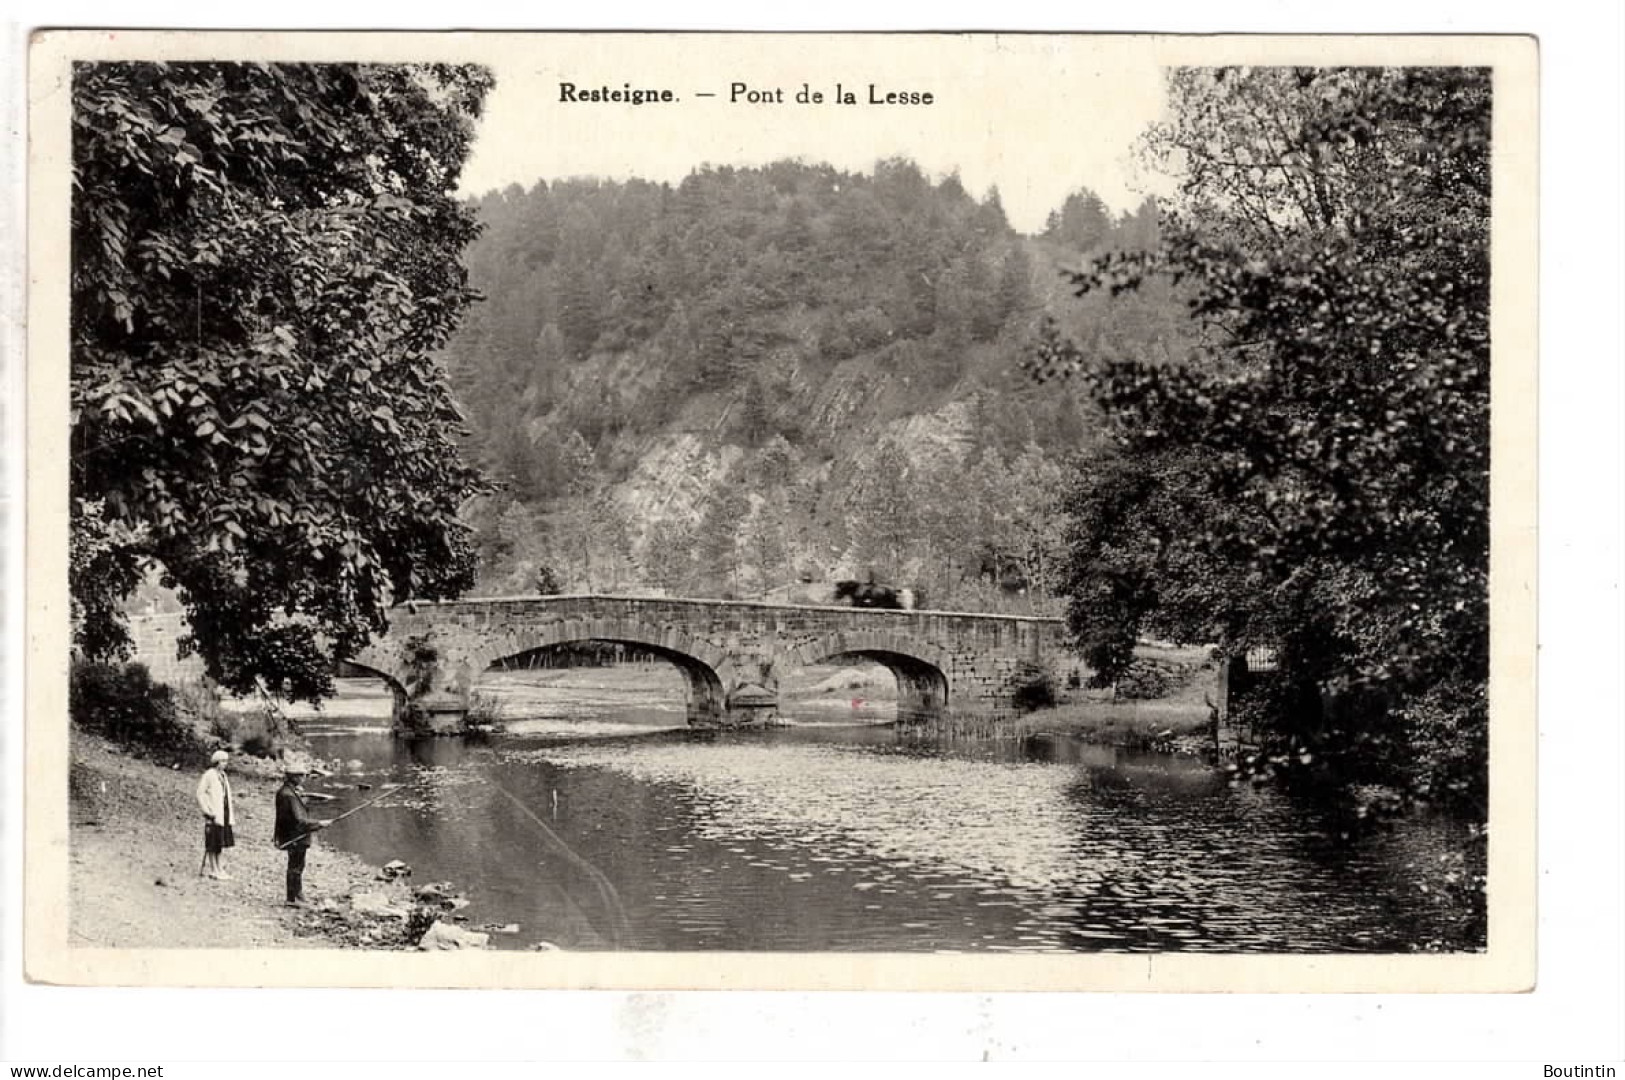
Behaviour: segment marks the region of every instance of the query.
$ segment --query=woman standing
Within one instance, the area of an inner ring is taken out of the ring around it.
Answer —
[[[223,849],[234,846],[233,826],[235,822],[232,792],[226,769],[230,756],[226,750],[217,750],[212,755],[210,768],[203,774],[197,789],[197,799],[205,820],[205,849],[200,873],[216,880],[232,880],[231,876],[222,868]]]

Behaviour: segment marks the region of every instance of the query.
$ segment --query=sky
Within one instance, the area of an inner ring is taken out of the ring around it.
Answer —
[[[1147,194],[1167,186],[1136,165],[1135,141],[1162,111],[1162,75],[1148,52],[1123,48],[1120,38],[1109,51],[1092,39],[1007,35],[831,36],[627,35],[587,38],[569,35],[490,60],[496,79],[461,186],[465,195],[571,176],[633,177],[675,183],[701,165],[760,165],[788,157],[863,172],[885,157],[907,156],[935,179],[957,172],[965,188],[980,199],[995,185],[1013,227],[1036,233],[1069,193],[1086,186],[1119,212],[1133,210]],[[587,88],[672,90],[676,102],[645,104],[561,102],[561,82]],[[890,91],[932,94],[931,105],[869,105],[871,84],[878,98]],[[733,100],[737,83],[769,101]],[[825,96],[822,104],[795,101],[802,87]],[[835,104],[836,84],[857,97],[856,105]]]

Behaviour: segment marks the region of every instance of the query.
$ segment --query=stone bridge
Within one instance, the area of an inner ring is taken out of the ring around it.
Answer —
[[[776,713],[781,675],[800,665],[855,659],[872,660],[890,669],[897,679],[899,715],[930,715],[950,706],[979,712],[1009,709],[1023,667],[1035,664],[1055,672],[1071,662],[1063,650],[1063,625],[1059,619],[924,611],[774,605],[748,602],[581,595],[468,600],[416,604],[391,611],[391,630],[349,661],[383,678],[395,692],[397,725],[441,731],[457,729],[469,710],[471,692],[482,673],[504,661],[571,643],[618,643],[672,663],[687,679],[689,722],[698,725],[727,725],[769,719]]]

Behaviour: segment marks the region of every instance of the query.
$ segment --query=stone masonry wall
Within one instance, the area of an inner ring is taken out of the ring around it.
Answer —
[[[133,616],[128,620],[133,645],[131,660],[145,665],[155,681],[173,685],[199,680],[204,677],[204,666],[202,660],[194,655],[181,659],[176,656],[177,640],[189,630],[184,614],[175,613]]]
[[[413,690],[415,695],[463,700],[479,675],[497,660],[569,641],[595,639],[638,643],[671,660],[689,677],[692,707],[700,713],[725,711],[736,690],[750,686],[776,695],[780,671],[842,655],[861,655],[892,666],[908,689],[929,699],[932,672],[939,672],[949,706],[996,708],[1008,702],[1014,676],[1023,663],[1064,666],[1062,626],[1060,620],[937,612],[791,606],[735,602],[589,596],[452,601],[393,613],[391,632],[355,660]],[[405,660],[412,639],[432,645],[433,670],[414,670]]]

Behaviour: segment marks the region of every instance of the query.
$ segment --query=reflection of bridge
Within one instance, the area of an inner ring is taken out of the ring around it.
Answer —
[[[385,679],[395,691],[397,723],[443,729],[456,726],[466,714],[475,682],[492,664],[574,642],[621,643],[674,664],[687,678],[689,722],[713,725],[746,722],[774,715],[782,672],[800,665],[857,658],[877,662],[894,672],[899,687],[899,714],[930,714],[948,705],[989,710],[1008,708],[1025,664],[1057,668],[1064,662],[1060,619],[898,610],[782,606],[747,602],[587,596],[551,596],[419,604],[391,611],[391,630],[351,660]]]

